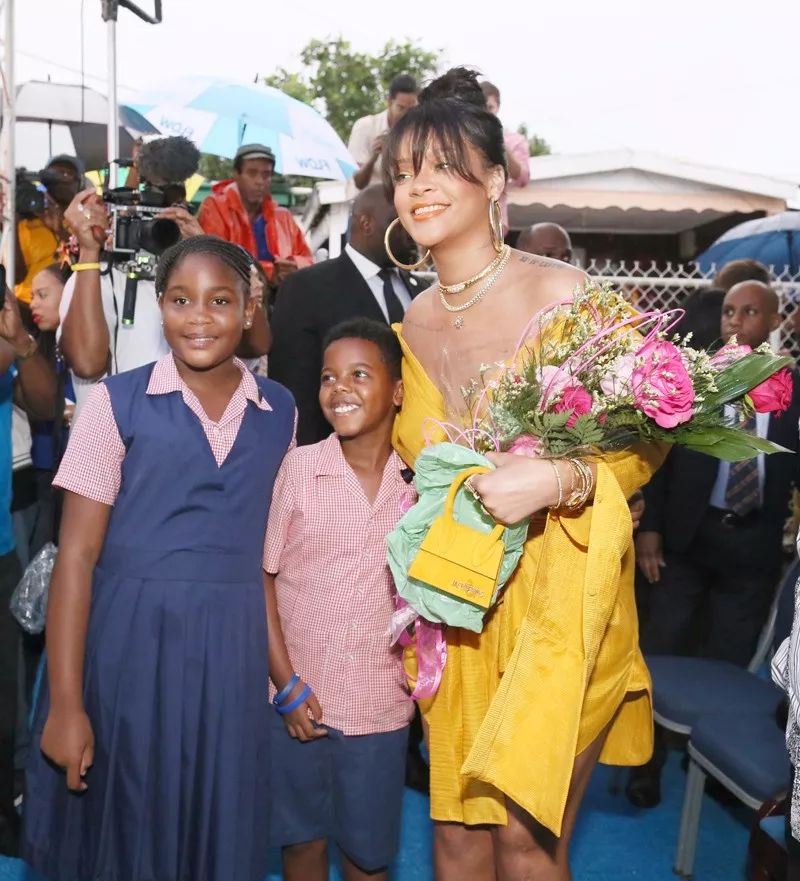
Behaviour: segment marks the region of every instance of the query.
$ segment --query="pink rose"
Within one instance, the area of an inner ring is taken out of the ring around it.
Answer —
[[[539,383],[542,390],[542,406],[546,407],[547,403],[559,395],[573,381],[571,375],[559,367],[551,365],[547,365],[540,368],[539,373]]]
[[[632,353],[619,356],[611,365],[607,374],[601,379],[600,386],[604,394],[610,397],[615,397],[623,395],[629,391],[631,377],[635,366],[635,357]]]
[[[751,346],[728,343],[717,351],[710,359],[710,363],[715,369],[720,370],[724,369],[730,366],[734,363],[752,352]]]
[[[572,412],[566,424],[568,428],[572,427],[580,416],[591,412],[593,400],[590,394],[582,384],[573,381],[571,385],[565,388],[560,398],[553,407],[553,411],[559,413]]]
[[[509,453],[535,458],[541,454],[542,446],[540,439],[532,435],[525,434],[518,437],[511,445],[508,450]]]
[[[791,373],[788,368],[783,368],[769,377],[763,382],[751,390],[748,395],[756,412],[765,413],[775,412],[778,416],[787,409],[791,402],[793,390],[793,382]]]
[[[672,343],[665,341],[655,341],[646,344],[638,351],[636,359],[637,363],[632,373],[631,386],[636,406],[663,428],[673,428],[688,421],[692,415],[695,396],[692,380],[685,366],[679,349]]]

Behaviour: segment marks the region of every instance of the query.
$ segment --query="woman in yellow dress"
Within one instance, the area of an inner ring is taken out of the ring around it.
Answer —
[[[448,659],[437,694],[422,704],[431,758],[431,814],[435,821],[434,852],[436,881],[562,881],[569,878],[568,847],[576,813],[597,758],[613,764],[635,765],[647,761],[653,748],[650,680],[639,650],[633,587],[632,527],[626,500],[649,479],[664,455],[660,448],[643,446],[589,463],[593,481],[589,503],[579,511],[556,509],[580,478],[571,464],[498,454],[492,457],[497,469],[472,481],[486,508],[499,522],[510,523],[532,516],[522,561],[479,634],[452,627],[446,629]],[[396,422],[395,446],[411,468],[424,445],[445,438],[437,424],[465,417],[465,390],[488,366],[511,360],[527,322],[540,308],[569,296],[586,278],[578,269],[544,258],[503,250],[496,205],[507,178],[502,126],[486,109],[475,73],[462,68],[450,71],[422,92],[419,105],[394,127],[385,146],[384,172],[402,225],[433,260],[440,282],[414,299],[399,333],[404,352],[405,402]],[[416,663],[412,652],[407,660],[411,674]]]

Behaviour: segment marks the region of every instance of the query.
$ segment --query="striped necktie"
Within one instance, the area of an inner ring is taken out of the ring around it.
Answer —
[[[729,509],[739,516],[744,517],[760,507],[760,497],[758,456],[749,459],[731,463],[725,497]],[[745,430],[751,433],[755,433],[756,427],[756,420],[754,415],[740,426]]]

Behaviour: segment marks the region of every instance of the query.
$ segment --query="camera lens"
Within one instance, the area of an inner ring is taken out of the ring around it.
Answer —
[[[180,229],[175,221],[164,219],[155,219],[144,222],[142,226],[140,239],[141,247],[152,254],[159,255],[168,248],[180,241]]]

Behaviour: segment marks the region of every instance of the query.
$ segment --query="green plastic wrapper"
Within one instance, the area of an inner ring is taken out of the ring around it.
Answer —
[[[408,571],[433,521],[442,514],[449,487],[461,471],[474,466],[494,467],[484,456],[460,445],[444,442],[427,447],[416,460],[415,484],[419,498],[417,504],[407,512],[387,538],[389,563],[399,595],[423,618],[429,621],[464,628],[478,633],[482,631],[486,610],[432,587],[424,582],[408,577]],[[527,535],[529,522],[527,518],[519,523],[506,528],[503,533],[505,549],[498,582],[490,608],[494,605],[501,590],[513,573],[520,560]],[[496,524],[469,491],[462,488],[458,491],[454,506],[454,516],[456,520],[482,532],[489,533]]]

